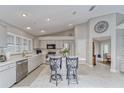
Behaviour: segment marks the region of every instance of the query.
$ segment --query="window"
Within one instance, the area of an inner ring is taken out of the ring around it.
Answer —
[[[7,44],[8,44],[6,49],[5,50],[5,51],[10,53],[11,54],[22,53],[25,49],[27,52],[31,52],[32,50],[32,39],[31,39],[24,37],[20,36],[10,33],[8,33],[8,35],[7,42],[8,40]]]
[[[15,44],[16,50],[15,48],[16,52],[20,53],[22,50],[22,38],[18,37],[16,37],[16,46]]]
[[[108,44],[105,44],[104,47],[104,53],[109,53],[109,49]]]
[[[7,37],[7,47],[6,51],[11,53],[14,52],[15,48],[14,43],[14,36],[9,34]]]

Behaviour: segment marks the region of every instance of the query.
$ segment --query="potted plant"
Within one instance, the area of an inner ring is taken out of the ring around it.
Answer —
[[[65,48],[61,50],[60,53],[65,57],[68,55],[69,51],[69,49],[67,48]]]

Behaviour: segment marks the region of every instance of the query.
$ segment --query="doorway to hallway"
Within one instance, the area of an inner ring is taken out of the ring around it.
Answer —
[[[93,48],[92,46],[93,50],[93,65],[96,65],[100,63],[103,64],[111,66],[111,38],[109,37],[100,37],[98,38],[94,38],[93,41]]]

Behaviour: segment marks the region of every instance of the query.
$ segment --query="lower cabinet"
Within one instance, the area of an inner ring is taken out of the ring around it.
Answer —
[[[36,55],[35,55],[28,59],[28,73],[29,73],[39,66],[42,62],[42,55],[40,54]]]
[[[8,88],[12,86],[16,81],[16,63],[12,64],[10,64],[3,66],[0,67],[0,88]]]

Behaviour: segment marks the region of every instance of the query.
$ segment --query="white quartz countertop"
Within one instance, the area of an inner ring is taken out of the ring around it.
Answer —
[[[4,62],[0,62],[0,66],[8,65],[9,64],[16,63],[18,61],[23,60],[28,58],[22,57],[15,57],[17,58],[12,58]]]
[[[20,57],[20,56],[13,57],[8,60],[4,62],[0,62],[0,66],[8,65],[9,64],[16,63],[18,61],[23,60],[36,56],[43,55],[41,54],[31,54],[24,57]]]

